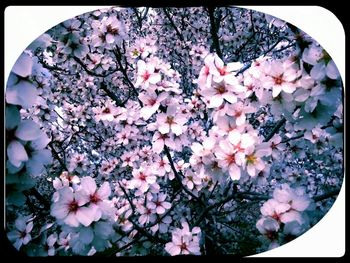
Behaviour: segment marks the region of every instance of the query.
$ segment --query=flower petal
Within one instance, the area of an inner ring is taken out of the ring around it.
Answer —
[[[29,54],[23,52],[16,62],[12,69],[12,72],[22,77],[26,77],[32,74],[32,66],[33,64],[32,59],[29,55]]]
[[[16,140],[14,140],[8,145],[7,149],[7,153],[9,160],[13,166],[18,167],[24,162],[28,160],[28,156],[24,147],[21,143]]]
[[[15,133],[16,137],[17,137],[25,141],[29,141],[37,139],[42,135],[42,133],[38,124],[33,121],[29,120],[23,120],[18,126]]]
[[[111,190],[110,186],[108,182],[104,182],[97,192],[98,196],[103,200],[107,199],[110,195],[111,194]]]

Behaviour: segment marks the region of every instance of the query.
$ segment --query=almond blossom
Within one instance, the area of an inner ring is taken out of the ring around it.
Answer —
[[[288,93],[292,93],[295,91],[296,87],[295,83],[296,79],[300,76],[300,73],[301,72],[290,66],[278,61],[274,61],[269,66],[266,71],[267,77],[264,81],[263,85],[267,88],[272,88],[272,96],[275,97],[279,95],[281,91]]]
[[[222,82],[217,82],[219,83],[213,83],[211,87],[203,90],[202,89],[201,93],[203,96],[208,98],[210,102],[208,106],[210,108],[215,108],[221,106],[224,101],[224,100],[229,102],[230,103],[235,103],[237,100],[237,96],[236,98],[235,92],[239,92],[240,89]]]
[[[261,149],[260,151],[253,148],[254,147],[250,147],[246,149],[245,154],[246,154],[245,159],[247,173],[251,176],[254,177],[261,171],[265,168],[265,165],[261,158],[261,157],[266,155],[264,153]]]
[[[182,228],[176,228],[172,233],[172,241],[166,244],[165,246],[165,250],[172,256],[178,255],[181,254],[189,254],[200,255],[200,249],[199,245],[200,235],[201,231],[199,227],[194,227],[190,232],[189,226],[187,222],[183,222],[182,224]]]
[[[33,225],[33,221],[28,221],[29,217],[18,217],[15,222],[15,229],[10,232],[7,233],[7,236],[17,250],[21,250],[19,249],[23,246],[21,245],[26,245],[30,242],[32,238],[30,232],[32,231]]]
[[[108,99],[102,107],[97,107],[92,109],[95,114],[95,117],[96,121],[106,121],[110,122],[113,121],[118,112],[117,108],[115,107],[114,103],[109,100]]]
[[[31,107],[37,100],[38,91],[35,87],[32,82],[27,79],[32,73],[33,63],[31,56],[27,53],[23,52],[13,67],[7,83],[6,98],[6,102],[11,104],[18,105],[23,106],[21,107],[27,108]]]
[[[65,187],[58,190],[59,196],[58,201],[54,202],[51,207],[51,215],[61,222],[73,227],[77,227],[81,224],[85,226],[88,226],[94,221],[97,207],[93,207],[93,209],[84,206],[88,201],[80,195],[75,192],[69,187]]]
[[[154,165],[152,166],[152,170],[154,174],[159,176],[163,176],[171,171],[171,166],[170,166],[168,158],[165,156],[162,157],[158,156],[154,158]]]
[[[144,93],[139,94],[139,98],[142,102],[143,103],[143,107],[140,112],[140,116],[146,120],[147,120],[157,111],[159,107],[161,102],[168,96],[167,93],[164,92],[158,95],[154,92],[148,91],[150,92]]]
[[[209,68],[210,72],[213,76],[213,81],[217,83],[219,83],[223,81],[228,84],[231,85],[235,85],[236,81],[235,72],[244,66],[239,62],[233,62],[229,63],[225,66],[223,61],[219,58],[217,54],[212,55],[214,58],[210,61]]]
[[[170,132],[172,132],[176,135],[180,135],[183,131],[183,126],[187,121],[187,119],[185,115],[177,111],[177,105],[172,104],[168,106],[166,113],[159,113],[157,116],[157,121],[158,129],[161,134],[166,134]]]
[[[98,221],[104,214],[104,210],[108,210],[109,206],[106,202],[111,193],[111,190],[108,182],[104,182],[98,190],[94,179],[90,177],[83,177],[80,181],[80,187],[78,191],[77,189],[76,195],[80,202],[84,203],[89,203],[88,208],[92,210],[95,214],[94,221]]]
[[[228,171],[230,176],[232,180],[239,180],[241,176],[241,171],[240,167],[242,164],[242,159],[236,149],[230,142],[226,141],[220,141],[219,146],[215,154],[218,160],[218,166],[222,168],[224,171]]]
[[[140,169],[134,169],[132,173],[133,174],[133,178],[130,182],[129,187],[131,189],[137,188],[143,193],[144,193],[149,189],[150,185],[155,183],[156,181],[156,176],[152,174],[151,174],[149,170],[142,167],[138,168]]]
[[[157,214],[163,214],[167,211],[166,210],[171,208],[171,203],[170,203],[166,201],[165,200],[167,196],[167,195],[163,193],[158,193],[160,194],[154,195],[152,196],[151,201],[150,199],[147,203],[147,208],[153,209],[155,210]]]
[[[6,151],[6,207],[8,236],[15,247],[30,256],[109,255],[123,256],[164,255],[236,254],[257,253],[280,246],[302,234],[316,224],[329,209],[342,184],[344,114],[342,96],[342,80],[333,60],[317,42],[290,24],[262,13],[235,7],[154,8],[150,7],[111,7],[80,15],[53,27],[26,48],[14,65],[8,79],[5,105]],[[32,213],[36,216],[23,216]]]
[[[137,63],[137,78],[136,82],[134,86],[137,88],[137,87],[142,86],[143,88],[147,88],[152,84],[156,84],[161,81],[161,77],[160,73],[156,72],[155,69],[155,65],[152,63],[147,63],[143,60],[139,60]]]

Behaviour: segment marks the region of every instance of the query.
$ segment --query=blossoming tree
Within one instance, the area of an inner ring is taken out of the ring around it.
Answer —
[[[31,43],[15,63],[7,82],[6,101],[6,202],[7,236],[16,249],[35,256],[68,255],[199,255],[222,254],[249,255],[277,247],[298,237],[319,221],[332,205],[341,187],[343,176],[343,122],[342,81],[333,60],[317,42],[292,25],[261,13],[234,7],[201,7],[197,8],[110,8],[81,15],[55,26]]]

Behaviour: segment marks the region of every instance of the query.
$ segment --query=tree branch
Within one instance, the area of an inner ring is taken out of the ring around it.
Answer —
[[[182,184],[182,179],[178,172],[177,172],[170,154],[168,147],[165,144],[164,146],[164,150],[169,161],[173,172],[174,172],[175,177],[179,183],[182,189],[188,194],[203,205],[204,205],[203,201],[198,197],[196,196]],[[180,174],[183,176],[181,172],[180,170]]]
[[[285,143],[290,141],[293,140],[301,138],[305,135],[303,134],[298,134],[300,135],[296,135],[295,137],[288,138],[282,141],[281,142],[281,143]]]
[[[182,35],[179,31],[177,27],[174,23],[172,19],[166,9],[167,8],[163,8],[163,12],[164,12],[167,18],[170,22],[170,23],[174,29],[176,33],[179,37],[181,41],[184,41],[184,37]]]
[[[219,41],[217,33],[218,29],[216,26],[215,18],[214,16],[214,12],[215,8],[211,7],[208,7],[208,12],[210,20],[210,28],[211,34],[213,41],[213,45],[215,49],[218,56],[222,59],[222,53],[220,47]]]
[[[106,82],[101,82],[100,86],[100,90],[101,88],[111,99],[115,101],[117,106],[124,106],[125,104],[125,102],[121,102],[119,98],[112,92],[108,89],[106,84],[104,83]]]
[[[64,163],[55,149],[53,145],[53,141],[51,141],[48,145],[51,149],[54,156],[56,160],[58,160],[62,167],[66,170],[68,170],[66,164]]]
[[[163,244],[167,243],[167,241],[157,236],[154,236],[147,231],[146,230],[146,229],[141,227],[135,222],[130,218],[127,219],[133,224],[133,225],[135,229],[147,237],[154,242]],[[133,213],[134,215],[135,213],[135,207],[131,200],[129,196],[122,185],[119,182],[119,185],[124,193],[132,209]]]
[[[340,190],[341,189],[336,189],[334,190],[333,190],[329,192],[319,195],[313,198],[314,201],[316,202],[321,201],[325,199],[327,199],[331,197],[337,196],[339,194]]]
[[[88,69],[86,65],[78,58],[74,56],[73,58],[86,72],[90,75],[98,77],[103,77],[103,78],[108,76],[116,72],[117,70],[112,71],[105,74],[99,74],[90,70],[91,69]]]
[[[268,142],[279,130],[284,124],[285,124],[286,120],[284,117],[279,121],[278,121],[276,125],[266,137],[264,140],[264,142]]]

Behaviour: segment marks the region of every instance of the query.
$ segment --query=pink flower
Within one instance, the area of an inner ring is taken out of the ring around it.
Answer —
[[[245,152],[246,156],[245,158],[246,162],[246,166],[247,172],[250,176],[254,177],[258,175],[257,174],[265,168],[265,165],[263,161],[262,161],[260,157],[264,156],[264,155],[263,151],[255,150],[254,151],[254,147],[248,147]]]
[[[218,160],[218,165],[225,171],[229,171],[229,174],[232,180],[239,180],[241,175],[241,171],[239,165],[241,165],[241,158],[238,158],[237,151],[233,145],[227,141],[224,140],[220,141],[219,146],[216,151],[215,154]]]
[[[188,224],[189,223],[183,222],[182,225],[182,229],[176,228],[172,233],[172,241],[166,244],[165,249],[171,256],[173,256],[181,254],[189,254],[200,255],[200,248],[199,243],[200,233],[201,231],[199,227],[194,227],[192,231],[190,231]]]
[[[223,61],[215,54],[214,55],[214,59],[210,61],[209,68],[210,72],[213,76],[213,81],[217,83],[219,83],[223,81],[228,84],[233,85],[237,84],[237,82],[234,71],[235,72],[239,70],[239,69],[243,67],[243,65],[239,62],[235,62],[229,63],[225,66]]]
[[[125,31],[124,26],[115,16],[111,16],[106,19],[102,20],[102,27],[104,32],[105,30],[105,38],[107,43],[110,44],[117,42],[117,43],[124,37]]]
[[[186,186],[191,190],[196,186],[200,186],[202,183],[202,179],[195,174],[195,173],[190,170],[188,170],[185,174],[185,176],[182,181],[182,184]]]
[[[140,115],[144,120],[148,120],[158,109],[160,105],[160,104],[168,95],[167,93],[163,92],[158,95],[154,92],[153,91],[149,91],[146,93],[141,93],[138,98],[142,101],[143,105],[142,109],[141,107]]]
[[[191,149],[193,152],[193,154],[190,159],[190,163],[193,165],[208,164],[211,160],[213,157],[213,151],[214,147],[216,144],[216,139],[212,137],[208,137],[204,139],[202,144],[195,142],[192,144]]]
[[[114,120],[114,115],[118,114],[117,113],[117,109],[114,104],[114,102],[112,102],[109,100],[108,99],[102,107],[96,107],[92,109],[95,114],[95,117],[96,121],[106,121],[110,122]]]
[[[208,108],[216,108],[220,106],[221,106],[224,101],[224,100],[229,102],[230,103],[234,103],[237,101],[237,97],[235,93],[239,92],[240,88],[235,88],[240,86],[235,86],[229,85],[223,82],[219,82],[217,83],[212,84],[210,88],[204,89],[201,92],[202,95],[208,99],[209,99],[210,103],[209,102]]]
[[[154,209],[156,210],[156,213],[160,215],[165,213],[166,210],[171,208],[171,203],[170,203],[166,201],[165,200],[167,196],[167,195],[163,193],[160,193],[156,195],[153,195],[152,199],[147,204],[147,208]]]
[[[147,63],[147,65],[144,60],[139,60],[137,63],[137,70],[138,68],[137,75],[137,79],[135,84],[135,88],[141,86],[145,88],[148,88],[150,84],[156,84],[161,81],[161,77],[160,73],[156,72],[155,69],[155,65],[151,63]]]
[[[213,54],[209,54],[205,57],[204,61],[205,65],[200,70],[198,79],[193,82],[196,83],[197,83],[199,87],[204,88],[209,88],[211,85],[212,80],[212,76],[210,72],[210,67],[209,67],[213,62],[214,58]]]
[[[161,134],[166,134],[170,132],[172,132],[176,135],[178,135],[182,134],[183,130],[183,126],[187,121],[187,119],[185,115],[181,113],[177,113],[177,106],[174,104],[168,106],[167,111],[166,113],[161,113],[157,115],[157,119],[158,129]]]
[[[133,174],[133,178],[130,182],[129,187],[131,189],[137,188],[143,193],[144,193],[149,189],[150,185],[155,183],[156,181],[156,176],[151,174],[150,173],[148,168],[146,169],[142,167],[138,168],[140,169],[134,169],[132,173]]]
[[[255,111],[253,107],[245,105],[240,101],[232,105],[229,105],[228,108],[227,115],[232,116],[235,118],[236,124],[238,126],[240,126],[244,124],[246,120],[246,114],[251,113]]]
[[[156,131],[153,136],[152,141],[152,149],[154,152],[159,154],[160,153],[163,151],[165,145],[169,146],[170,148],[174,148],[174,145],[172,137],[168,134],[163,134],[157,131]]]
[[[88,209],[89,207],[94,213],[95,211],[95,215],[94,222],[100,219],[105,209],[108,209],[108,204],[105,202],[111,194],[111,190],[108,182],[104,182],[98,190],[95,181],[92,177],[88,176],[81,178],[81,182],[79,190],[76,193],[76,197],[84,203],[89,203]]]
[[[147,223],[151,222],[155,221],[156,217],[155,213],[154,213],[152,208],[149,208],[147,207],[142,206],[137,209],[141,215],[140,216],[138,220],[138,222],[142,225],[149,224]]]
[[[278,61],[273,61],[275,62],[271,62],[270,66],[267,70],[266,75],[267,73],[267,77],[263,83],[264,87],[268,88],[272,88],[272,94],[273,98],[277,97],[281,91],[288,93],[293,93],[296,88],[296,80],[300,75],[301,72],[290,66]]]
[[[85,207],[82,206],[86,204],[87,200],[78,195],[72,191],[72,189],[68,187],[63,188],[58,190],[59,196],[58,201],[54,203],[51,207],[51,215],[57,218],[56,219],[61,221],[68,225],[74,227],[78,227],[81,223],[85,226],[89,226],[93,222],[95,218],[96,210]]]
[[[160,157],[161,156],[156,156],[154,160],[154,164],[152,167],[152,169],[153,173],[159,176],[163,176],[171,171],[171,167],[169,163],[169,161],[166,156]]]
[[[274,218],[268,217],[263,217],[257,221],[256,226],[258,230],[261,234],[265,235],[269,238],[270,238],[278,235],[274,235],[274,233],[275,233],[279,230],[280,226],[279,222],[277,222]]]
[[[276,134],[268,141],[272,157],[275,159],[277,159],[281,156],[281,152],[285,151],[286,145],[281,143],[282,139],[280,135]]]
[[[60,176],[55,178],[53,181],[53,187],[57,190],[58,190],[67,186],[71,186],[74,188],[76,188],[78,183],[80,183],[80,179],[78,176],[70,174],[66,171],[63,171]]]
[[[120,166],[124,167],[129,166],[129,167],[133,167],[135,162],[139,159],[139,157],[133,153],[131,152],[126,152],[120,157],[122,161],[122,165]]]
[[[27,223],[28,217],[18,217],[15,222],[15,225],[16,229],[8,233],[7,232],[7,236],[11,242],[13,242],[14,247],[18,250],[20,250],[21,246],[24,245],[28,244],[31,239],[30,231],[31,233],[33,226],[33,221],[31,221]]]

